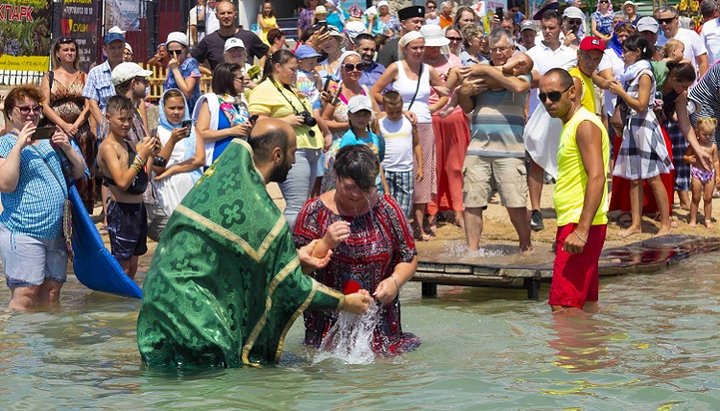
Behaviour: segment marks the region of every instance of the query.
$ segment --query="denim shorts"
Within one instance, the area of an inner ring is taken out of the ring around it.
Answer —
[[[9,288],[39,286],[47,279],[62,283],[66,282],[67,272],[68,255],[63,237],[51,239],[40,239],[17,233],[13,233],[4,225],[0,223],[0,251],[6,278],[6,283]]]

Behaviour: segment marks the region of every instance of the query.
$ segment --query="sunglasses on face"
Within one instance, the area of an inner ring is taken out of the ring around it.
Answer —
[[[582,23],[580,19],[571,19],[567,20],[568,24],[573,25],[578,25],[578,27]]]
[[[462,40],[462,38],[460,37],[445,37],[448,39],[452,42],[461,42]]]
[[[663,24],[670,24],[674,21],[676,17],[671,17],[669,18],[657,19],[658,23],[662,25]]]
[[[362,71],[363,66],[361,63],[355,64],[349,64],[349,63],[344,65],[344,70],[347,72],[358,71]]]
[[[180,55],[183,51],[183,49],[178,49],[180,50],[167,50],[168,54],[173,55]]]
[[[600,0],[599,3],[601,4],[605,3],[609,3],[609,0]]]
[[[572,86],[571,86],[562,91],[563,92],[557,91],[552,91],[547,93],[541,92],[538,95],[539,100],[543,103],[545,103],[546,99],[548,99],[552,102],[558,102],[564,93],[568,91]]]
[[[21,115],[26,116],[30,114],[31,112],[36,115],[39,115],[42,111],[42,107],[38,105],[32,107],[28,106],[18,106],[16,107],[18,111]]]

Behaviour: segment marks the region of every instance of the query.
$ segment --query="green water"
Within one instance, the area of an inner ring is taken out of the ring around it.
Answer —
[[[176,408],[199,409],[296,409],[300,410],[349,409],[418,409],[441,410],[472,409],[552,409],[575,407],[586,409],[720,409],[720,348],[717,343],[720,315],[720,281],[716,273],[720,254],[708,254],[676,265],[664,273],[601,279],[600,297],[603,311],[591,319],[571,319],[551,316],[545,303],[525,300],[525,291],[440,287],[438,299],[421,299],[418,283],[403,289],[403,326],[424,340],[419,350],[398,358],[378,360],[375,364],[346,366],[334,360],[312,365],[313,351],[301,346],[302,324],[297,322],[288,337],[281,365],[259,369],[214,370],[196,374],[175,375],[148,370],[141,366],[135,343],[135,324],[138,302],[87,291],[72,277],[64,290],[62,311],[54,313],[17,314],[0,311],[0,409],[131,409]],[[7,306],[8,291],[1,289],[0,305]]]

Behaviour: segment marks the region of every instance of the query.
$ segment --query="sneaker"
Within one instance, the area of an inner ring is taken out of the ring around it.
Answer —
[[[538,210],[532,210],[531,214],[530,225],[530,226],[533,231],[540,231],[544,229],[544,226],[541,212]]]

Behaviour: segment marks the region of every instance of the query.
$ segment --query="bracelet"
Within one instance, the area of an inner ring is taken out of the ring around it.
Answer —
[[[145,164],[145,160],[138,154],[136,154],[134,162],[139,162],[139,163],[141,166]]]
[[[394,274],[393,274],[389,277],[392,278],[395,284],[396,288],[396,293],[399,293],[400,288],[398,282],[394,276]]]
[[[580,236],[577,232],[578,231],[573,231],[573,232],[576,236],[579,239],[585,244],[587,243],[587,239]]]

